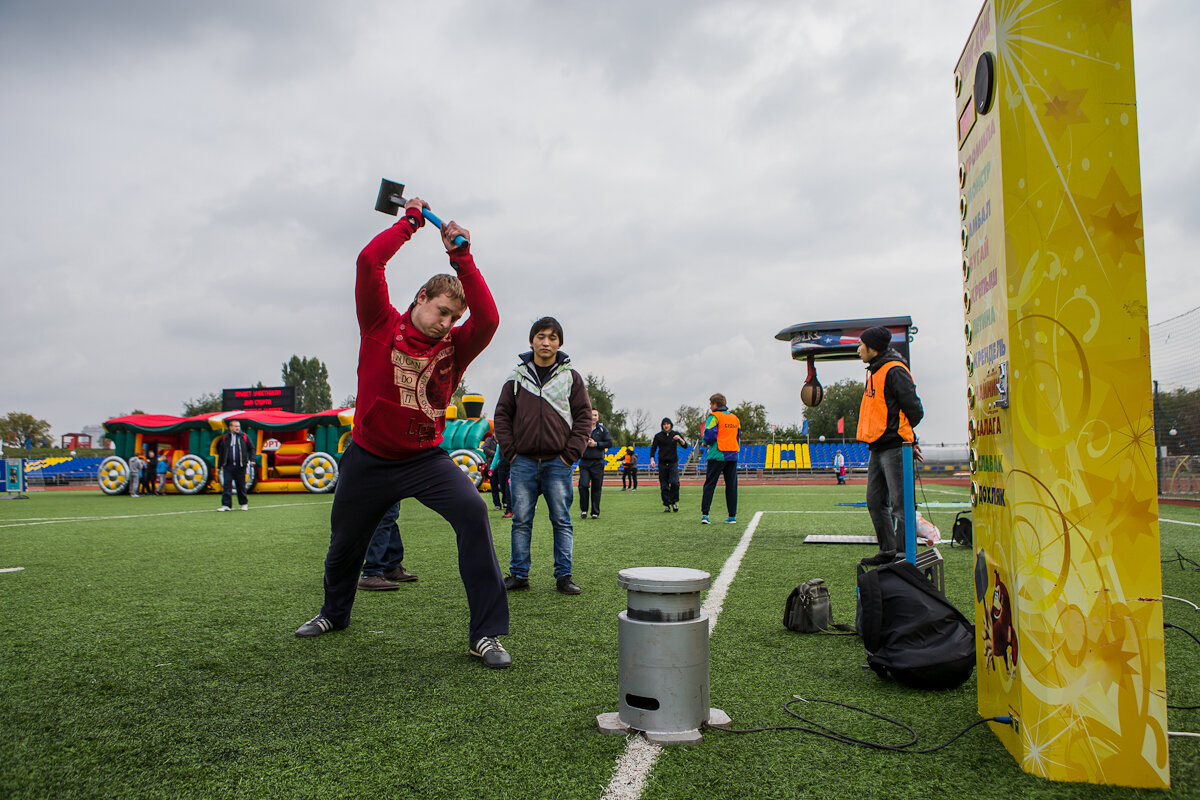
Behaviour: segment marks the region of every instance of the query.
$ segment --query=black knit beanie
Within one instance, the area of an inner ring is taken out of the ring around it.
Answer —
[[[881,326],[877,326],[868,329],[863,332],[860,337],[861,342],[873,350],[879,353],[883,353],[889,348],[892,336],[891,332],[888,328]]]

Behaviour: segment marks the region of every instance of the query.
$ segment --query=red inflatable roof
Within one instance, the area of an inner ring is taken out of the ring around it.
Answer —
[[[228,422],[238,420],[257,428],[272,430],[292,430],[308,428],[321,424],[336,424],[338,415],[347,409],[336,409],[312,414],[300,414],[274,410],[247,410],[209,413],[188,417],[179,417],[167,415],[140,414],[114,418],[102,423],[108,433],[122,430],[144,433],[170,433],[178,431],[210,427],[216,429],[224,428]]]

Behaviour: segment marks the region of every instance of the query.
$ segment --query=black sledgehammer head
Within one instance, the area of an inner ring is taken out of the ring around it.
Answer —
[[[406,201],[403,195],[405,185],[382,178],[375,210],[394,216],[398,215],[400,209]]]

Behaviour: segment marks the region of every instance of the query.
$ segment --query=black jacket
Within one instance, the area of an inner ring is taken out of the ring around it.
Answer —
[[[904,442],[897,432],[899,425],[899,412],[903,411],[914,430],[923,417],[923,405],[915,390],[915,384],[908,369],[895,368],[888,371],[884,385],[884,398],[888,411],[887,430],[875,441],[869,444],[870,451],[881,451],[900,447]],[[868,371],[873,374],[889,361],[899,361],[907,368],[908,364],[896,350],[891,348],[876,356],[867,366]]]
[[[237,434],[240,439],[238,447],[238,459],[234,465],[241,467],[246,465],[255,455],[254,450],[245,432]],[[218,440],[217,451],[217,468],[223,468],[230,460],[230,447],[231,437],[236,434],[228,432]]]
[[[604,459],[607,449],[612,446],[612,442],[611,437],[605,426],[601,423],[597,422],[589,437],[597,443],[593,446],[587,446],[584,451],[580,459],[580,463],[593,463]]]
[[[657,451],[659,463],[669,463],[678,461],[677,449],[680,445],[674,437],[678,435],[682,441],[682,436],[673,428],[669,431],[661,430],[653,437],[649,453],[650,459],[654,459]],[[682,446],[686,447],[686,441]]]

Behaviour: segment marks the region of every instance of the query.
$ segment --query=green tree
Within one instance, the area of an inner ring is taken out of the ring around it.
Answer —
[[[804,407],[804,417],[809,423],[809,435],[814,439],[824,435],[827,439],[841,438],[853,438],[857,428],[858,414],[864,388],[864,382],[852,379],[844,379],[824,388],[823,401],[817,407]],[[841,418],[845,418],[844,433],[839,433],[837,429],[837,421]]]
[[[199,397],[185,401],[183,405],[183,416],[194,416],[202,414],[222,411],[223,399],[221,393],[203,393]]]
[[[675,412],[673,427],[680,431],[689,444],[696,444],[702,439],[703,426],[707,417],[707,411],[697,407],[682,404]]]
[[[24,447],[28,441],[34,447],[49,447],[53,445],[50,439],[51,426],[48,421],[38,419],[31,414],[13,411],[0,419],[0,437],[6,445]]]
[[[1169,392],[1158,391],[1155,396],[1155,419],[1157,442],[1158,446],[1166,446],[1168,455],[1200,455],[1200,390],[1178,388]]]
[[[282,379],[285,386],[294,386],[296,393],[296,412],[308,414],[331,409],[332,405],[331,389],[328,380],[328,371],[326,365],[317,358],[300,357],[293,355],[290,360],[282,365]]]
[[[603,377],[589,374],[584,378],[591,406],[595,410],[599,413],[600,420],[608,429],[615,444],[622,444],[629,440],[630,433],[625,429],[626,423],[626,412],[622,410],[616,410],[614,406],[614,395],[608,388]]]
[[[770,433],[765,405],[744,401],[731,411],[739,418],[741,442],[745,443],[769,441]]]

